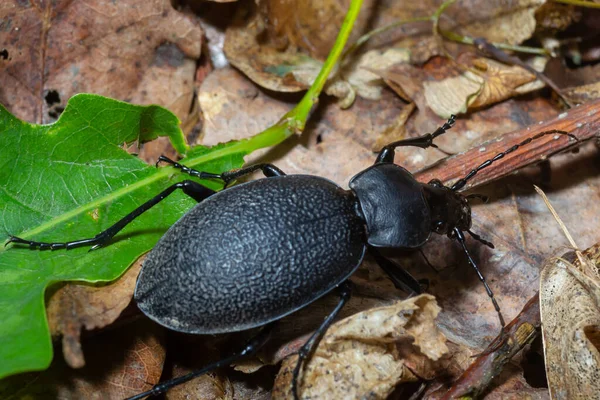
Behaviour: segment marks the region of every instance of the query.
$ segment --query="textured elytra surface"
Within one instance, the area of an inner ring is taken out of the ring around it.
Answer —
[[[275,320],[313,301],[330,291],[354,272],[362,260],[365,249],[365,222],[356,214],[356,199],[351,193],[322,178],[310,176],[284,176],[259,180],[236,186],[216,194],[197,205],[171,228],[147,257],[137,283],[135,297],[140,309],[152,319],[171,329],[191,333],[207,334],[229,332],[247,329]]]

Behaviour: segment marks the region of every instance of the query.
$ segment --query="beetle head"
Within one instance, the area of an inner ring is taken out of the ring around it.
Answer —
[[[443,185],[441,181],[437,180],[432,180],[427,185],[423,185],[426,198],[430,208],[432,225],[431,230],[436,233],[451,236],[455,227],[463,231],[468,231],[471,227],[471,209],[466,197],[450,188]]]

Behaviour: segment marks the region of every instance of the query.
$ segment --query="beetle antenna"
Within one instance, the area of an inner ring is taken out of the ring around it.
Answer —
[[[472,170],[464,177],[460,179],[452,185],[451,190],[457,191],[463,188],[469,180],[475,176],[478,172],[494,163],[496,161],[501,159],[508,154],[512,153],[520,147],[528,144],[537,139],[549,134],[559,134],[568,136],[578,141],[577,137],[567,132],[560,130],[549,130],[536,134],[536,135],[526,139],[519,143],[511,147],[503,152],[499,153],[491,159],[485,161],[477,167]]]
[[[492,291],[488,285],[485,279],[472,257],[466,246],[465,237],[462,231],[458,228],[454,228],[453,232],[454,232],[455,237],[460,244],[463,250],[467,257],[469,263],[475,270],[480,280],[484,286],[488,295],[489,296],[498,315],[499,320],[501,325],[502,334],[504,333],[505,325],[505,321],[502,314],[499,306],[496,300]],[[468,233],[472,234],[471,232]]]

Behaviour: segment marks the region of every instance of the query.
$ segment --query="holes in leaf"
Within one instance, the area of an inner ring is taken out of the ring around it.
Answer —
[[[50,90],[46,93],[45,98],[45,100],[49,108],[56,104],[61,102],[59,93],[55,90]]]
[[[49,109],[48,112],[48,116],[53,119],[57,119],[64,110],[64,106],[61,106],[61,99],[58,91],[54,90],[49,90],[44,97],[46,103]]]
[[[2,49],[0,52],[0,58],[6,60],[9,58],[9,54],[7,50],[6,49]]]

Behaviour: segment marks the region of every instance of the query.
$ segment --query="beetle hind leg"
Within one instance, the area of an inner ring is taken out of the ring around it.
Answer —
[[[338,287],[340,299],[339,302],[334,309],[300,349],[298,352],[298,359],[292,375],[292,392],[294,400],[299,400],[300,396],[298,392],[299,387],[298,382],[301,370],[305,361],[310,358],[317,347],[320,341],[333,321],[350,298],[351,294],[352,285],[350,281],[345,281]]]
[[[257,335],[250,339],[242,349],[225,358],[211,364],[197,371],[192,372],[186,375],[166,381],[155,386],[150,390],[128,398],[127,400],[138,400],[150,396],[155,396],[164,393],[168,390],[178,385],[182,384],[216,369],[222,367],[228,366],[243,357],[255,354],[267,342],[276,323],[271,323],[263,328]]]

